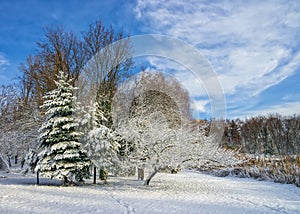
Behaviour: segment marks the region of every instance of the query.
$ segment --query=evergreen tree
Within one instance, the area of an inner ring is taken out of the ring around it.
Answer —
[[[115,132],[107,126],[107,119],[101,109],[100,105],[98,101],[100,97],[98,97],[96,102],[90,106],[87,113],[83,119],[85,121],[87,128],[85,131],[86,132],[83,139],[84,143],[84,147],[87,151],[89,157],[94,165],[97,166],[100,172],[100,177],[102,180],[106,180],[106,176],[108,171],[116,173],[116,169],[118,164],[118,150],[119,146]]]
[[[106,95],[101,93],[100,90],[99,90],[96,97],[96,109],[95,113],[96,119],[97,124],[100,124],[105,126],[108,128],[112,128],[112,117],[111,112],[112,104],[110,98]]]
[[[82,146],[79,140],[81,133],[76,131],[78,124],[74,118],[76,98],[73,94],[75,89],[71,84],[72,80],[67,80],[67,76],[61,71],[57,76],[58,80],[55,82],[57,87],[57,88],[49,92],[44,98],[45,100],[42,106],[46,111],[45,113],[47,117],[40,129],[39,142],[41,151],[38,155],[38,162],[35,170],[38,171],[45,176],[62,180],[64,184],[81,181],[89,176],[89,167],[90,163],[85,152],[82,148]]]

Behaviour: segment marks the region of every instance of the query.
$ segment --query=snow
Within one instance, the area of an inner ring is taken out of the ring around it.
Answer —
[[[143,181],[137,181],[135,177],[125,178],[110,177],[107,185],[99,184],[93,185],[91,180],[88,180],[86,185],[77,187],[62,187],[58,186],[59,182],[45,179],[40,180],[41,185],[35,185],[35,177],[31,175],[24,176],[16,173],[0,173],[0,213],[88,213],[182,213],[265,213],[300,213],[300,189],[295,186],[255,180],[230,177],[222,178],[212,176],[191,171],[185,171],[177,174],[172,174],[158,173],[149,186],[143,186]]]

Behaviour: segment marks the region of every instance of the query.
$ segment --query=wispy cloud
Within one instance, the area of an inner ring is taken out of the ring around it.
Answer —
[[[203,113],[208,111],[207,106],[209,104],[209,100],[193,100],[193,102],[191,104],[191,108],[197,112]]]
[[[0,69],[5,66],[9,65],[9,61],[8,60],[4,55],[4,53],[3,55],[0,51]]]
[[[163,58],[150,56],[145,59],[145,60],[151,64],[152,70],[154,69],[154,70],[174,76],[177,80],[181,82],[182,87],[189,91],[191,97],[200,97],[207,96],[207,92],[205,91],[205,87],[202,82],[205,78],[199,78],[191,71],[190,71],[182,65],[176,62]]]
[[[300,102],[289,102],[285,103],[271,106],[269,107],[261,108],[250,110],[249,109],[242,112],[240,111],[233,111],[232,113],[232,117],[239,118],[247,118],[255,116],[272,114],[276,114],[277,113],[283,115],[293,115],[299,113],[300,106]]]
[[[209,97],[203,83],[204,79],[199,78],[192,72],[188,70],[182,65],[178,64],[178,63],[164,58],[156,57],[150,56],[152,57],[147,57],[146,61],[151,64],[151,68],[148,68],[148,70],[153,70],[161,72],[172,76],[180,82],[182,87],[189,92],[191,101],[192,101],[191,106],[193,112],[195,116],[201,113],[208,112],[209,102]]]
[[[9,81],[9,77],[8,79],[7,75],[5,75],[7,72],[6,68],[7,70],[7,68],[10,64],[9,60],[6,58],[4,54],[0,52],[0,83],[3,82],[4,82],[4,83]]]
[[[300,1],[252,1],[248,2],[238,1],[171,1],[164,2],[157,0],[148,1],[146,0],[139,0],[135,9],[136,18],[145,23],[144,30],[148,32],[153,32],[165,34],[180,38],[190,43],[200,49],[212,64],[213,67],[219,75],[219,78],[225,93],[231,96],[232,100],[228,103],[234,102],[237,103],[258,96],[268,88],[275,86],[285,79],[295,74],[296,70],[300,67],[300,40],[298,39],[300,34]]]

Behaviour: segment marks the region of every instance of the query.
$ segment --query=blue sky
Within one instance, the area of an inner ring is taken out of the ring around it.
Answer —
[[[221,1],[200,1],[196,0],[186,1],[169,1],[147,0],[125,1],[116,0],[106,1],[100,0],[78,1],[30,0],[10,1],[0,0],[0,84],[7,84],[14,78],[19,75],[18,68],[21,62],[25,62],[27,56],[34,53],[36,47],[35,42],[43,39],[44,28],[50,26],[61,26],[79,33],[87,29],[89,24],[100,18],[108,25],[112,24],[115,28],[128,30],[133,35],[153,33],[167,35],[180,39],[199,49],[208,60],[217,74],[226,98],[227,108],[227,114],[228,118],[246,117],[277,112],[284,115],[300,114],[300,1],[275,0],[265,1]],[[170,70],[193,95],[196,99],[193,106],[200,111],[202,115],[209,117],[210,103],[204,88],[198,90],[199,84],[191,77],[189,71],[161,58],[146,58],[156,70]]]

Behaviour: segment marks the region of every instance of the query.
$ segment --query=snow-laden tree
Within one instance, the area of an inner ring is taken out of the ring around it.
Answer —
[[[214,141],[214,136],[206,137],[204,132],[197,125],[190,123],[179,129],[174,129],[166,119],[160,112],[155,112],[147,116],[131,118],[128,122],[119,127],[119,131],[128,141],[133,142],[134,148],[133,152],[129,153],[129,159],[134,160],[134,164],[137,166],[144,166],[149,172],[144,184],[148,185],[157,172],[167,169],[174,169],[179,170],[186,167],[202,165],[209,161],[212,164],[219,165],[226,164],[226,165],[234,163],[235,160],[232,153],[221,148]]]
[[[77,131],[78,124],[74,118],[76,98],[73,94],[75,89],[71,84],[71,79],[67,81],[67,76],[61,70],[57,76],[58,81],[55,81],[57,88],[47,93],[47,94],[44,98],[45,100],[42,106],[46,111],[45,113],[47,117],[40,129],[39,141],[40,145],[40,151],[37,156],[38,161],[35,170],[39,172],[43,175],[52,178],[60,179],[66,184],[70,182],[76,182],[81,181],[85,178],[89,177],[89,170],[90,162],[85,151],[82,149],[82,145],[79,141],[81,133]]]
[[[145,181],[145,185],[148,185],[155,174],[161,170],[168,169],[180,169],[189,166],[197,166],[205,164],[209,162],[212,164],[229,164],[235,160],[232,153],[222,149],[216,140],[218,132],[214,135],[206,136],[205,129],[201,129],[198,125],[193,123],[190,116],[190,110],[188,94],[175,79],[168,77],[167,81],[158,74],[143,73],[132,80],[124,83],[120,86],[114,98],[113,113],[113,117],[114,125],[120,134],[125,138],[127,142],[131,142],[130,148],[127,149],[128,153],[128,158],[136,167],[145,167],[145,171],[151,171]]]
[[[35,170],[36,164],[37,166],[37,154],[36,150],[32,149],[29,149],[29,150],[26,155],[24,159],[24,163],[23,165],[22,172],[25,174],[29,172],[34,172]]]
[[[24,162],[24,159],[29,149],[36,147],[36,137],[38,133],[38,129],[41,125],[42,119],[41,115],[36,107],[36,106],[27,104],[22,100],[20,90],[16,84],[12,86],[2,86],[0,89],[0,152],[7,163],[11,167],[11,159],[14,158],[14,163],[19,165],[19,160],[23,160],[22,161],[21,167]]]
[[[84,133],[82,140],[83,142],[84,148],[87,152],[88,156],[92,162],[99,170],[101,179],[106,180],[106,175],[108,171],[116,174],[118,166],[118,151],[119,145],[117,141],[117,137],[114,131],[105,125],[107,120],[102,111],[97,98],[97,101],[89,106],[87,108],[86,112],[81,121],[82,130]]]

